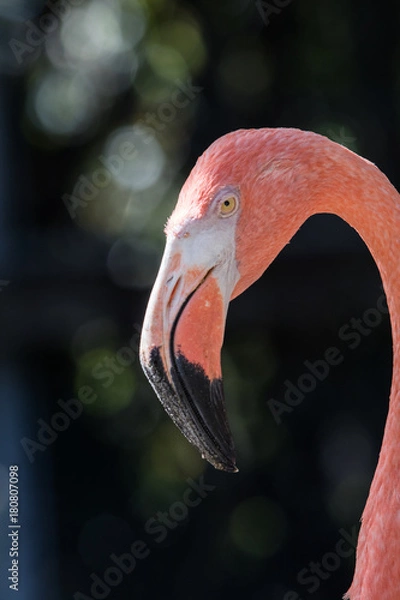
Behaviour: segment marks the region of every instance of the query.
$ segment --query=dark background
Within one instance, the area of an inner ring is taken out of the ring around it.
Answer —
[[[350,586],[355,554],[340,559],[335,549],[344,532],[353,535],[364,505],[378,455],[388,403],[392,359],[389,320],[387,316],[352,348],[339,337],[339,330],[375,307],[382,293],[380,276],[366,247],[353,230],[334,215],[314,216],[299,232],[257,284],[231,304],[222,359],[228,410],[235,439],[240,473],[233,475],[218,472],[206,464],[166,418],[137,361],[137,334],[163,250],[163,226],[198,155],[217,137],[236,128],[293,126],[322,133],[375,162],[398,189],[400,77],[398,31],[400,12],[399,3],[294,0],[263,2],[235,0],[189,2],[174,0],[67,0],[52,2],[0,1],[0,295],[1,315],[0,424],[1,598],[14,597],[8,588],[7,489],[8,465],[20,466],[20,599],[151,599],[248,598],[254,600],[338,599]],[[320,360],[331,345],[339,348],[344,358],[278,425],[267,401],[283,401],[287,380],[295,385],[307,369],[303,362]],[[65,202],[82,175],[91,181],[104,156],[113,156],[123,140],[138,144],[139,153],[92,193],[92,198],[71,217]],[[74,398],[88,384],[98,397],[75,419],[64,419],[56,439],[26,451],[27,443],[38,443],[39,418],[48,425],[60,410],[59,401]],[[134,541],[143,540],[142,557],[128,575],[114,574],[119,584],[90,591],[94,573],[103,581],[114,555],[131,552]],[[209,489],[197,506],[184,508],[189,486],[203,477]],[[305,584],[297,575],[313,561],[321,563],[323,576]],[[172,106],[178,88],[189,81],[196,89],[184,107]],[[104,371],[104,361],[122,357],[125,366],[105,380],[92,375]],[[161,511],[169,513],[169,525],[153,529]],[[40,30],[51,29],[41,40]]]

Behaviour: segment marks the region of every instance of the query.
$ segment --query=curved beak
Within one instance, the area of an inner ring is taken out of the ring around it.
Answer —
[[[214,467],[227,471],[236,472],[235,455],[232,436],[226,414],[220,363],[220,353],[223,340],[227,310],[234,282],[229,270],[203,261],[194,261],[184,238],[168,239],[160,269],[149,302],[144,321],[140,347],[140,360],[145,373],[168,414],[186,437]]]

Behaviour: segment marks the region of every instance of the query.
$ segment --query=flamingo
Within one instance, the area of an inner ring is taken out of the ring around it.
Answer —
[[[307,218],[316,213],[335,213],[356,229],[370,250],[380,271],[391,317],[394,362],[389,408],[379,459],[361,521],[353,583],[344,598],[352,600],[400,600],[400,588],[400,407],[400,196],[384,174],[371,162],[321,135],[296,129],[276,129],[262,128],[231,132],[216,140],[200,157],[183,186],[176,206],[166,225],[166,247],[145,315],[140,346],[140,358],[143,369],[166,411],[186,437],[215,468],[237,472],[234,447],[225,409],[220,360],[228,303],[258,279]]]

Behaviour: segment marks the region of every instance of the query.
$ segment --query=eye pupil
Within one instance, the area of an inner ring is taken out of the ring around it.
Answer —
[[[228,196],[222,199],[221,203],[219,208],[221,216],[226,217],[231,215],[235,213],[238,205],[238,202],[235,196],[228,195]]]

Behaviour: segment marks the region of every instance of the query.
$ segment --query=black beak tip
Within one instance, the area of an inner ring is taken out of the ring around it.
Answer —
[[[209,457],[203,454],[202,453],[202,458],[206,460],[213,466],[217,469],[222,471],[231,473],[235,473],[239,472],[239,470],[236,465],[234,460],[226,460],[220,461],[216,459],[213,457]]]
[[[160,348],[154,347],[150,354],[149,360],[142,360],[142,366],[149,380],[168,414],[188,440],[200,451],[202,457],[218,470],[234,473],[238,472],[232,436],[227,419],[225,408],[222,379],[210,380],[199,365],[192,364],[181,353],[175,358],[175,363],[171,370],[171,380],[167,375],[161,355]]]

